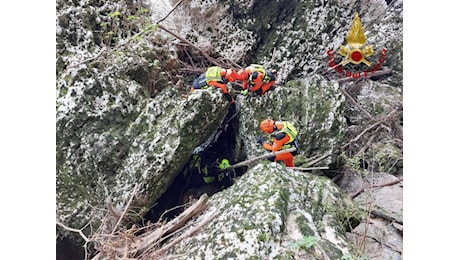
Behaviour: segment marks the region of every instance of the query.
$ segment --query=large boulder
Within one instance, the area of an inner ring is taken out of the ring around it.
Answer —
[[[150,23],[148,6],[121,1],[108,3],[90,1],[83,3],[57,1],[57,8],[56,48],[57,66],[56,103],[56,219],[69,227],[81,228],[92,220],[98,219],[85,229],[87,233],[98,226],[103,215],[106,199],[110,196],[115,207],[120,208],[124,207],[137,184],[136,197],[130,206],[137,207],[137,219],[145,213],[169,186],[185,164],[194,148],[206,140],[220,125],[228,109],[228,103],[223,97],[220,91],[214,88],[185,95],[173,80],[179,81],[177,57],[164,43],[168,40],[151,29],[144,30],[141,26]],[[145,33],[136,39],[135,31]]]
[[[375,52],[369,59],[373,64],[377,63],[383,48],[387,49],[386,58],[381,68],[392,68],[393,74],[386,81],[397,87],[402,86],[402,67],[403,63],[402,54],[402,1],[392,1],[390,6],[385,0],[376,0],[365,2],[348,0],[342,1],[295,1],[291,0],[271,1],[250,1],[238,0],[229,2],[225,1],[212,0],[208,1],[190,0],[182,3],[175,11],[183,22],[177,22],[177,30],[193,42],[198,43],[206,42],[210,44],[215,52],[240,64],[247,65],[254,63],[269,65],[279,71],[279,82],[286,82],[293,78],[301,78],[311,74],[325,73],[328,68],[328,50],[337,51],[341,45],[345,45],[347,35],[351,27],[355,13],[359,14],[367,40],[366,45],[372,45]],[[340,57],[337,53],[337,62],[340,62]],[[175,18],[171,16],[169,22]]]
[[[300,145],[297,162],[299,167],[306,161],[300,159],[314,155],[335,154],[340,150],[341,144],[344,140],[346,125],[344,114],[344,103],[345,99],[339,89],[339,85],[318,75],[313,75],[300,79],[290,81],[283,86],[275,88],[273,91],[269,91],[262,97],[254,94],[250,94],[246,97],[242,96],[238,97],[242,112],[240,116],[239,129],[243,147],[243,152],[250,157],[263,153],[264,151],[256,142],[256,136],[264,134],[259,128],[259,122],[266,118],[271,118],[275,120],[287,120],[292,122],[298,131],[299,135]],[[334,155],[321,163],[328,166],[334,159]]]
[[[353,255],[355,249],[346,236],[346,228],[354,218],[360,218],[361,211],[346,198],[335,184],[327,178],[315,176],[311,174],[291,170],[282,165],[275,163],[262,162],[258,164],[237,180],[235,184],[229,188],[212,196],[209,200],[209,208],[195,221],[199,222],[218,212],[218,216],[195,235],[185,239],[173,248],[170,253],[182,259],[285,259],[289,258],[298,259],[339,259],[345,255]],[[180,232],[185,233],[194,226],[191,226]]]
[[[136,200],[133,204],[145,208],[138,213],[143,214],[162,194],[187,162],[195,147],[201,144],[221,123],[227,111],[228,103],[217,90],[197,91],[184,100],[180,100],[174,90],[165,90],[152,99],[135,92],[130,97],[126,84],[105,84],[103,79],[99,85],[86,84],[71,90],[65,98],[72,101],[74,105],[73,110],[67,106],[71,102],[59,103],[56,123],[57,135],[57,219],[72,226],[82,226],[94,216],[101,217],[102,211],[95,209],[103,206],[107,197],[112,197],[117,208],[126,205],[135,184],[138,184]],[[89,90],[97,88],[99,95],[87,94]],[[142,88],[136,83],[130,82],[133,90]]]

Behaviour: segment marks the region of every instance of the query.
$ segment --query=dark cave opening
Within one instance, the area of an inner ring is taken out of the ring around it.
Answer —
[[[190,156],[190,160],[183,168],[163,195],[159,198],[155,204],[144,216],[144,221],[154,223],[165,220],[170,220],[182,212],[186,203],[194,199],[198,199],[202,194],[206,193],[210,196],[215,193],[229,187],[234,183],[234,179],[246,173],[247,167],[242,167],[230,170],[218,171],[217,166],[222,160],[227,159],[231,165],[238,162],[233,161],[236,142],[239,127],[238,124],[238,110],[230,109],[223,121],[222,125],[215,131],[212,141],[203,147],[201,146]],[[213,181],[208,184],[205,180],[205,171],[208,171],[209,175],[215,177]],[[199,157],[199,163],[195,164],[197,154]],[[211,174],[212,171],[215,175]]]

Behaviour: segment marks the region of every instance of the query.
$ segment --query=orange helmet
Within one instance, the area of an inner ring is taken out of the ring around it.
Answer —
[[[246,70],[242,69],[238,71],[237,75],[237,79],[239,80],[243,80],[243,81],[248,79],[248,75],[249,76]]]
[[[275,126],[275,122],[271,119],[266,119],[260,122],[260,128],[263,132],[268,133],[272,133],[274,130]]]
[[[229,82],[233,82],[235,81],[237,77],[237,72],[236,74],[235,70],[231,69],[227,69],[226,74],[226,78]]]

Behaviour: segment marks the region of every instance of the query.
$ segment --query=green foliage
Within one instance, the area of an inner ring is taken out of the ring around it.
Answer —
[[[318,244],[318,240],[316,237],[312,236],[304,236],[302,239],[294,243],[292,243],[288,246],[292,249],[301,249],[306,250]]]
[[[365,176],[368,174],[368,171],[362,168],[361,165],[361,160],[364,159],[358,156],[356,156],[351,158],[347,157],[346,156],[345,163],[345,167],[350,169],[358,173],[362,176],[364,177]]]
[[[138,13],[143,14],[150,12],[148,11],[150,10],[146,8],[142,8],[138,10]]]
[[[121,12],[117,11],[113,12],[108,14],[108,15],[113,18],[114,17],[120,16],[121,14]]]
[[[128,19],[129,20],[137,20],[141,19],[137,16],[132,15],[128,16],[127,20]]]

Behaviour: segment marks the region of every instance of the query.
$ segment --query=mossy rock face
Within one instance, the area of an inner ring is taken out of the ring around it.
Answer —
[[[296,80],[290,81],[285,85],[268,92],[262,97],[254,94],[239,97],[239,101],[243,112],[240,117],[240,136],[243,141],[245,152],[249,157],[262,154],[264,151],[255,141],[258,135],[264,136],[259,127],[260,122],[266,118],[271,118],[275,120],[287,120],[292,122],[298,131],[300,143],[300,148],[298,153],[298,157],[308,157],[315,154],[335,153],[343,141],[346,128],[346,124],[344,114],[344,97],[340,92],[338,84],[324,79],[318,75]],[[325,165],[329,164],[334,159],[333,157],[322,161]],[[307,163],[307,161],[298,159],[299,162]]]
[[[174,247],[174,254],[184,255],[181,259],[197,259],[210,257],[214,259],[222,259],[230,255],[238,259],[285,259],[289,256],[307,256],[303,259],[339,259],[343,255],[352,251],[352,247],[346,238],[341,222],[345,215],[345,211],[351,212],[354,207],[354,214],[358,214],[359,210],[344,197],[336,185],[328,179],[305,173],[290,170],[281,165],[265,161],[258,164],[238,179],[234,185],[223,191],[212,196],[209,201],[209,207],[196,221],[203,220],[215,213],[220,212],[219,216],[205,226],[202,231],[191,237],[186,239]],[[295,247],[305,237],[312,237],[319,242],[314,246],[319,250],[306,250]],[[319,255],[313,252],[321,252]]]
[[[148,208],[166,189],[187,161],[194,148],[204,142],[220,124],[227,111],[228,105],[218,90],[197,91],[185,100],[180,100],[180,96],[172,90],[161,92],[153,99],[143,96],[137,83],[129,82],[132,89],[139,89],[138,95],[129,95],[123,91],[128,86],[126,82],[118,85],[111,84],[112,93],[82,91],[83,95],[72,98],[78,108],[78,111],[65,112],[69,107],[64,103],[58,106],[57,121],[57,217],[78,226],[87,221],[98,211],[93,208],[97,205],[103,207],[106,197],[111,196],[118,206],[124,206],[135,184],[139,184],[138,195],[139,203]],[[120,99],[108,107],[107,103],[93,101],[103,99],[104,95],[113,95]],[[96,86],[86,85],[82,89]]]
[[[114,206],[120,209],[126,205],[137,183],[137,195],[131,205],[136,211],[138,218],[144,214],[165,191],[187,161],[194,148],[202,143],[217,129],[228,110],[228,103],[223,97],[221,92],[215,88],[186,94],[180,92],[174,80],[178,81],[176,55],[165,43],[165,39],[153,29],[144,30],[143,25],[151,23],[146,3],[135,4],[124,1],[102,3],[91,1],[83,3],[57,1],[57,23],[56,114],[56,219],[68,226],[78,228],[83,227],[92,219],[91,225],[84,231],[88,234],[96,230],[104,214],[105,202],[108,197],[112,198]],[[142,31],[142,37],[132,37]],[[109,34],[113,39],[106,39]]]
[[[385,82],[398,87],[402,87],[402,39],[403,35],[402,18],[402,2],[397,2],[390,6],[383,0],[368,2],[346,0],[342,1],[294,1],[290,0],[270,1],[250,1],[236,0],[231,2],[214,0],[208,1],[192,0],[189,5],[184,5],[177,7],[181,14],[180,19],[186,19],[185,26],[179,28],[182,35],[186,35],[193,42],[211,42],[214,51],[244,66],[254,63],[267,64],[279,71],[279,81],[284,83],[292,79],[305,77],[311,74],[321,73],[328,68],[328,50],[337,51],[341,45],[347,45],[346,38],[351,28],[355,13],[359,14],[366,38],[366,45],[373,45],[374,54],[369,59],[374,66],[377,62],[382,49],[386,47],[387,53],[381,69],[389,69],[393,72],[391,76],[384,78]],[[338,63],[343,57],[336,53]]]

